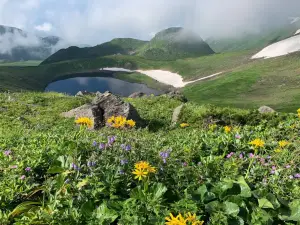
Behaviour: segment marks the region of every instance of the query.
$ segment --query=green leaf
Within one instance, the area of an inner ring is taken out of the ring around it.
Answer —
[[[155,185],[154,186],[154,187],[150,189],[152,191],[153,195],[152,201],[158,201],[164,194],[167,190],[167,189],[163,184],[159,183]]]
[[[276,195],[271,194],[273,193],[268,193],[266,196],[266,197],[272,204],[275,209],[278,209],[280,207],[280,203],[279,202],[275,196]]]
[[[240,176],[242,177],[239,177],[237,183],[240,185],[241,191],[240,195],[243,197],[249,198],[252,195],[250,187],[249,187],[244,178],[245,177]]]
[[[271,202],[267,199],[265,198],[260,198],[262,199],[258,199],[259,207],[262,208],[269,208],[274,209],[274,207]]]
[[[53,166],[49,168],[47,172],[49,174],[55,174],[64,172],[65,169],[59,166]]]
[[[196,194],[200,194],[201,200],[202,201],[204,201],[204,196],[208,191],[206,185],[202,185],[197,189]]]
[[[218,201],[212,201],[205,205],[205,208],[206,212],[210,213],[210,214],[214,212],[223,211],[223,205]]]
[[[235,216],[237,216],[240,210],[239,211],[239,206],[236,204],[231,202],[225,201],[224,204],[225,209],[225,213],[228,215]]]
[[[289,205],[289,209],[290,209],[289,213],[284,213],[288,215],[280,215],[280,218],[284,220],[286,220],[300,222],[300,200],[296,200],[292,201]]]
[[[82,215],[86,217],[90,217],[92,214],[94,209],[94,205],[93,205],[92,201],[88,201],[84,203],[81,207],[81,211]]]
[[[99,221],[99,224],[110,224],[114,222],[118,216],[117,212],[108,208],[106,204],[107,203],[102,203],[97,209],[95,213],[96,213],[96,217]]]
[[[36,205],[42,205],[38,202],[34,202],[30,201],[31,202],[24,202],[18,205],[9,215],[9,217],[14,217],[21,214],[25,212],[27,212],[34,207],[38,206]]]

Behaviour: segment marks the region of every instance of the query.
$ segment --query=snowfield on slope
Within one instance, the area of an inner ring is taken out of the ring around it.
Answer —
[[[170,72],[171,71],[157,70],[129,70],[122,68],[101,68],[104,70],[114,71],[118,71],[123,72],[121,71],[132,72],[138,72],[142,74],[146,75],[162,83],[173,86],[173,87],[180,88],[192,83],[203,80],[211,78],[220,74],[224,72],[222,72],[216,73],[211,75],[200,78],[192,81],[184,82],[182,76],[176,73]]]
[[[300,51],[300,35],[297,35],[284,40],[280,41],[268,46],[253,56],[252,55],[252,59],[263,58],[269,58],[286,55],[293,52]]]

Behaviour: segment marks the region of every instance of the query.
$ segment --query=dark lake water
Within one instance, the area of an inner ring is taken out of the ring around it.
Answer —
[[[117,79],[108,77],[77,77],[75,78],[71,78],[63,80],[56,81],[51,83],[46,87],[45,91],[51,91],[70,94],[70,95],[74,95],[80,91],[96,92],[98,91],[102,92],[109,91],[113,93],[113,94],[117,94],[126,97],[135,92],[141,91],[147,94],[152,94],[157,95],[162,93],[162,92],[148,87],[144,84],[132,83]]]

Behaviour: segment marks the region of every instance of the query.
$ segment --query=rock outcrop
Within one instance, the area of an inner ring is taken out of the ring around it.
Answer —
[[[146,94],[142,92],[136,92],[132,93],[129,97],[130,98],[140,98],[144,96],[146,96]]]
[[[274,113],[275,111],[275,110],[267,106],[261,106],[258,110],[261,114],[270,113]]]
[[[87,117],[93,120],[93,129],[98,129],[104,126],[108,118],[112,116],[123,116],[129,120],[131,119],[135,121],[137,126],[142,125],[143,121],[134,107],[129,103],[124,102],[120,97],[108,92],[103,93],[105,94],[97,93],[95,97],[90,104],[86,104],[77,108],[71,110],[62,114],[62,116],[70,118],[73,117],[77,118],[82,117]]]

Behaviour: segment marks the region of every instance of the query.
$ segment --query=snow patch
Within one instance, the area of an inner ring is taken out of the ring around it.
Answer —
[[[300,35],[297,35],[284,40],[278,42],[268,46],[253,56],[252,55],[252,59],[263,58],[269,58],[286,55],[294,52],[300,51]]]
[[[295,34],[295,35],[300,34],[300,29],[298,29]]]

